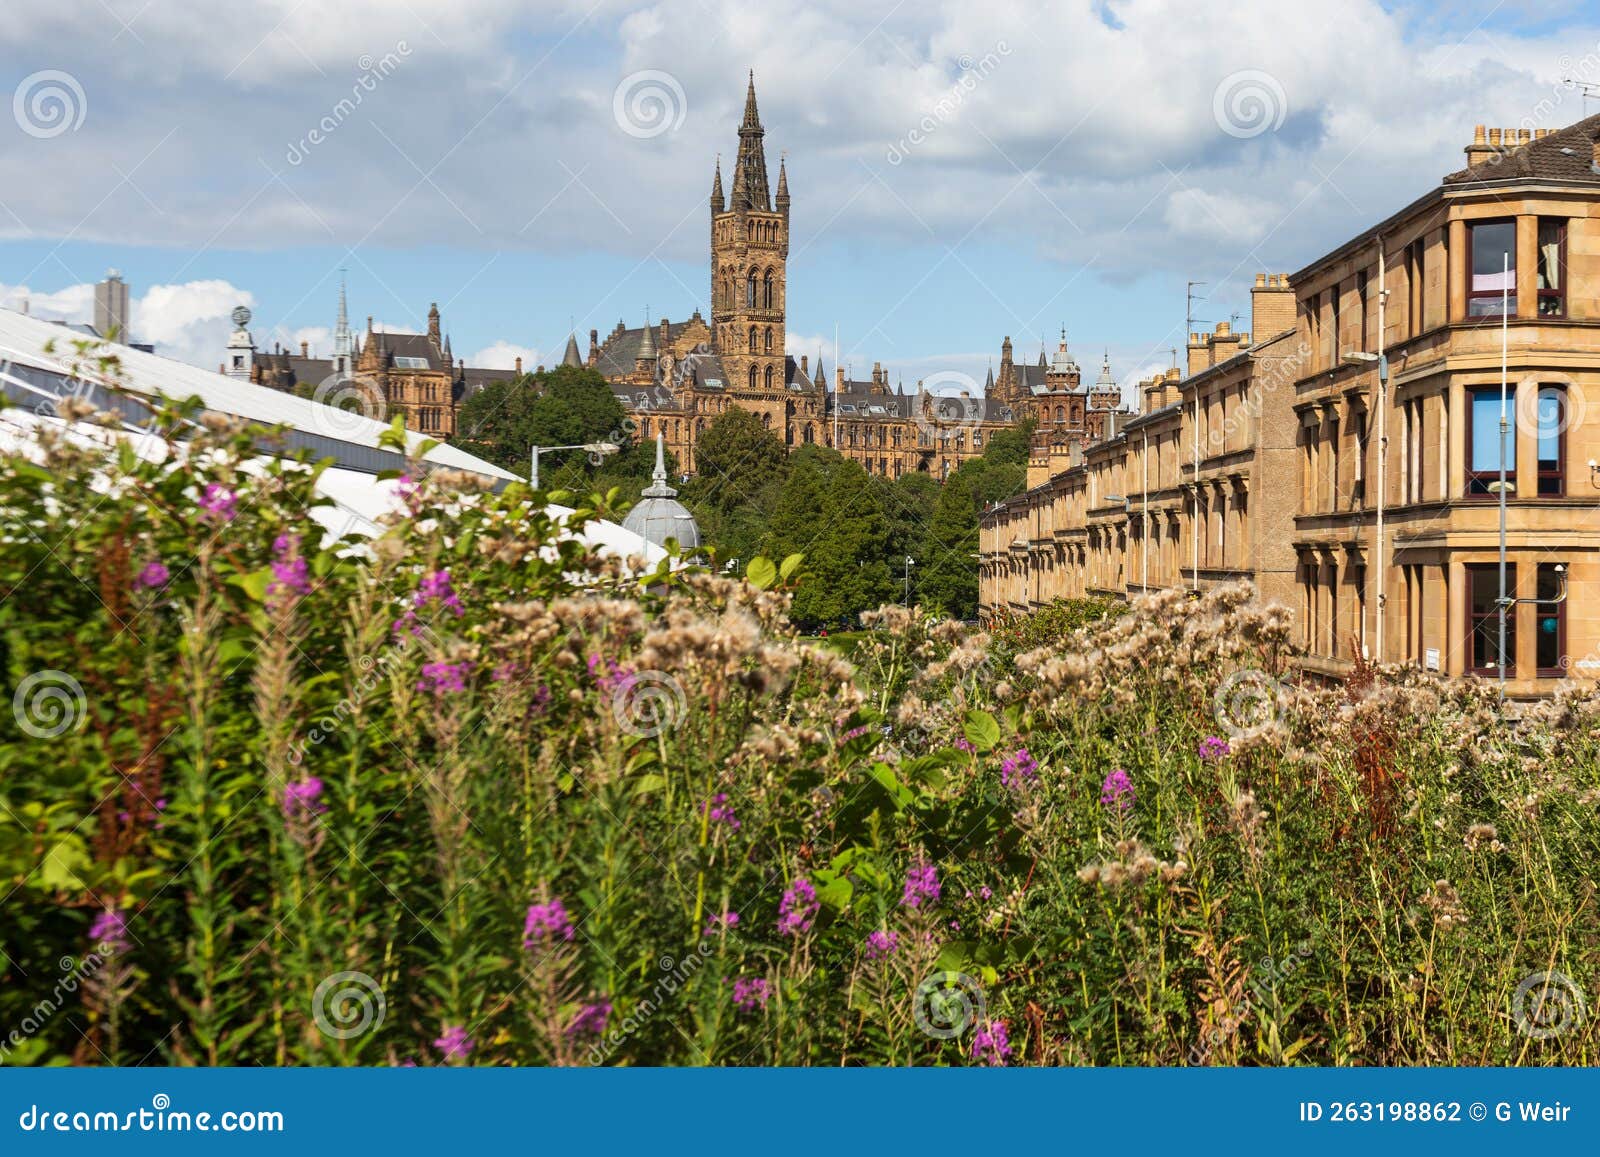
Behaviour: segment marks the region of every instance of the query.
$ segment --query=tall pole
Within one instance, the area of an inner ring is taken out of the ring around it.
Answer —
[[[1198,574],[1200,551],[1200,513],[1199,506],[1200,490],[1198,473],[1200,464],[1200,402],[1198,390],[1195,390],[1193,428],[1193,481],[1192,550],[1192,588],[1195,594],[1199,593]]]
[[[1500,701],[1504,702],[1506,678],[1507,608],[1507,512],[1508,362],[1507,350],[1509,295],[1509,254],[1503,254],[1502,301],[1502,372],[1500,404],[1499,439],[1500,456],[1499,473],[1498,648],[1498,679]]]
[[[1148,539],[1149,531],[1148,506],[1148,431],[1142,435],[1143,446],[1141,454],[1141,581],[1142,593],[1148,593],[1148,562],[1149,546]]]
[[[1382,664],[1385,659],[1385,611],[1387,584],[1385,530],[1387,471],[1387,397],[1388,367],[1385,359],[1386,279],[1385,241],[1380,233],[1378,240],[1378,329],[1376,342],[1378,382],[1378,460],[1376,527],[1376,662]]]
[[[531,452],[530,488],[537,491],[539,484],[539,461],[540,449],[537,445],[533,445]]]

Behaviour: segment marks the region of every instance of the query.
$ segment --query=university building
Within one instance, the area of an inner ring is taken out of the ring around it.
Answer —
[[[1511,697],[1546,695],[1557,678],[1600,673],[1600,409],[1600,301],[1600,116],[1557,131],[1477,130],[1463,168],[1403,209],[1288,277],[1257,276],[1252,340],[1225,331],[1190,337],[1188,376],[1146,383],[1147,413],[1109,427],[1101,442],[982,519],[981,601],[986,616],[1027,612],[1057,597],[1252,579],[1264,595],[1295,608],[1307,672],[1336,679],[1349,673],[1357,654],[1449,674],[1502,678]],[[1505,511],[1506,600],[1500,586],[1502,497]],[[1501,656],[1499,619],[1506,607],[1506,648]]]
[[[848,378],[843,366],[834,366],[831,380],[819,354],[815,361],[785,353],[791,198],[785,162],[780,161],[775,190],[771,191],[753,77],[749,86],[730,183],[725,187],[719,158],[710,195],[710,318],[696,310],[685,322],[661,321],[632,329],[620,322],[603,338],[591,329],[586,359],[580,354],[576,337],[569,338],[565,361],[594,367],[608,379],[645,439],[660,434],[685,473],[695,471],[695,445],[707,426],[732,406],[752,412],[789,448],[812,444],[834,448],[876,475],[892,478],[921,471],[942,480],[964,460],[981,455],[992,436],[1027,417],[1061,415],[1050,430],[1064,448],[1071,429],[1081,438],[1101,414],[1121,403],[1114,383],[1104,374],[1097,394],[1079,390],[1076,365],[1071,369],[1071,387],[1042,360],[1039,367],[1014,365],[1009,337],[1002,347],[1001,378],[958,393],[892,384],[880,363],[865,380]]]
[[[239,379],[339,405],[357,405],[362,413],[387,422],[401,415],[407,428],[447,440],[456,434],[458,408],[467,395],[491,381],[514,379],[522,374],[520,357],[514,371],[471,367],[453,356],[449,337],[443,333],[437,303],[430,306],[426,334],[376,333],[369,315],[365,333],[359,340],[349,327],[345,288],[342,283],[330,355],[318,358],[304,341],[296,353],[276,345],[272,351],[258,350],[249,329],[250,311],[242,306],[233,311],[234,328],[218,371]]]

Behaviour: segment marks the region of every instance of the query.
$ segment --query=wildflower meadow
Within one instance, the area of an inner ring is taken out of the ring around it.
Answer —
[[[258,457],[259,431],[162,415],[163,456],[45,434],[31,452],[0,459],[0,643],[11,710],[0,713],[0,1060],[23,1065],[1477,1065],[1594,1063],[1600,1041],[1588,1003],[1600,982],[1595,866],[1600,859],[1600,697],[1574,685],[1548,704],[1507,712],[1487,685],[1370,669],[1345,686],[1317,687],[1296,678],[1290,615],[1238,587],[1154,595],[1117,614],[1093,606],[987,632],[897,606],[870,613],[847,653],[799,636],[787,611],[808,578],[803,558],[750,561],[742,577],[665,564],[643,575],[564,536],[541,495],[415,464],[402,483],[406,509],[375,539],[329,538],[313,520],[315,464]],[[618,516],[614,498],[594,497],[566,521]]]

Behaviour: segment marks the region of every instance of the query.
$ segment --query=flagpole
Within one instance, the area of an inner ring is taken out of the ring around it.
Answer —
[[[1507,450],[1508,428],[1508,361],[1509,253],[1503,255],[1502,298],[1502,369],[1499,430],[1500,446],[1499,480],[1498,637],[1498,673],[1499,695],[1502,705],[1505,697],[1508,593],[1507,586]]]

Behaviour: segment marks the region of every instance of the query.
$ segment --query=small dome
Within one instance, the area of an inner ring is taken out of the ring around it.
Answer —
[[[682,550],[691,551],[701,546],[700,530],[692,515],[676,498],[677,491],[668,484],[664,461],[664,439],[658,433],[656,462],[652,484],[643,490],[641,499],[626,516],[623,523],[625,529],[642,537],[656,545],[664,547],[669,539],[675,539]]]

